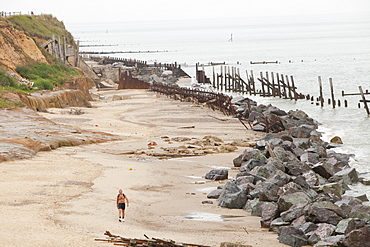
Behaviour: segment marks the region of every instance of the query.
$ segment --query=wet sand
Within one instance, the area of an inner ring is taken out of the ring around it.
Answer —
[[[156,141],[155,151],[162,147],[182,145],[175,142],[171,144],[163,140],[162,136],[200,138],[209,135],[217,136],[225,141],[244,140],[256,140],[264,134],[247,131],[237,120],[206,108],[193,105],[189,103],[174,101],[145,90],[99,91],[106,99],[92,102],[94,107],[83,109],[86,114],[78,115],[65,114],[66,109],[52,109],[42,115],[58,123],[120,135],[124,140],[106,143],[62,148],[49,152],[42,152],[32,159],[2,163],[0,167],[1,182],[0,187],[2,192],[0,210],[2,225],[0,233],[0,244],[11,246],[113,246],[113,244],[95,242],[94,238],[104,238],[103,233],[107,230],[114,234],[131,238],[144,238],[144,234],[150,237],[170,239],[181,242],[218,246],[222,242],[237,242],[257,246],[286,246],[278,243],[277,235],[259,227],[259,219],[242,210],[219,208],[215,199],[213,204],[202,204],[208,192],[224,182],[207,181],[202,177],[213,168],[224,167],[232,168],[232,160],[246,148],[240,147],[236,152],[203,156],[186,157],[164,160],[144,155],[126,154],[139,149],[148,149],[147,144],[152,141]],[[115,202],[116,195],[121,187],[131,201],[126,211],[126,222],[119,222]],[[112,95],[122,95],[124,100],[112,101]],[[230,168],[229,177],[235,177],[237,170]]]

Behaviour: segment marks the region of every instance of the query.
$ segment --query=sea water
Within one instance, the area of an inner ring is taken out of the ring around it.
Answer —
[[[239,68],[241,72],[242,78],[246,79],[245,71],[253,70],[255,78],[262,72],[273,72],[293,76],[298,92],[315,96],[319,96],[318,76],[322,76],[324,99],[330,98],[329,77],[333,80],[336,99],[348,100],[348,108],[340,107],[333,108],[327,104],[322,108],[306,100],[290,100],[275,98],[250,97],[263,104],[272,104],[287,111],[301,109],[320,123],[320,131],[324,132],[323,138],[326,142],[336,135],[341,137],[344,144],[335,151],[356,154],[351,163],[363,176],[370,179],[370,143],[369,118],[363,108],[358,108],[359,96],[340,97],[342,89],[347,93],[359,93],[358,85],[368,91],[370,83],[370,17],[340,16],[325,18],[321,17],[314,18],[255,18],[251,19],[245,18],[221,20],[156,21],[113,23],[68,24],[67,28],[82,45],[115,45],[98,47],[81,47],[80,51],[118,51],[127,53],[110,54],[106,56],[138,59],[152,62],[172,63],[177,62],[191,77],[195,76],[195,64],[222,63]],[[370,197],[370,189],[363,186],[353,186],[354,191],[365,193]],[[213,66],[205,66],[206,74],[212,79]],[[256,62],[265,61],[279,61],[274,64],[251,64],[250,61]],[[220,66],[215,66],[216,73],[220,73]]]

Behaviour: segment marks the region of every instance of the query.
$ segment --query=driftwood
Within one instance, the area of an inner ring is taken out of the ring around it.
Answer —
[[[151,238],[151,240],[147,235],[143,234],[146,239],[140,239],[126,238],[116,235],[111,234],[109,231],[107,231],[103,234],[107,236],[107,238],[105,239],[95,239],[95,241],[98,241],[112,243],[116,246],[135,246],[139,247],[143,246],[150,247],[209,247],[209,246],[193,244],[181,243],[176,243],[175,241],[171,240],[167,240],[155,238]]]

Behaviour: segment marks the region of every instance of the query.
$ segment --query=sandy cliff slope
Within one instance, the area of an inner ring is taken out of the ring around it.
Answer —
[[[40,62],[48,62],[36,44],[33,39],[28,36],[22,31],[16,30],[12,26],[8,25],[6,26],[0,26],[0,62],[14,72],[17,66],[25,65],[27,61],[31,59]]]

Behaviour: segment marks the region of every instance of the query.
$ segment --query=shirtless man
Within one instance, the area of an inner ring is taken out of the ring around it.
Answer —
[[[124,219],[126,203],[127,203],[127,208],[129,205],[129,201],[126,195],[124,194],[123,193],[121,188],[119,191],[119,195],[118,193],[116,203],[118,209],[119,215],[119,220],[120,222],[124,222],[125,221]]]

